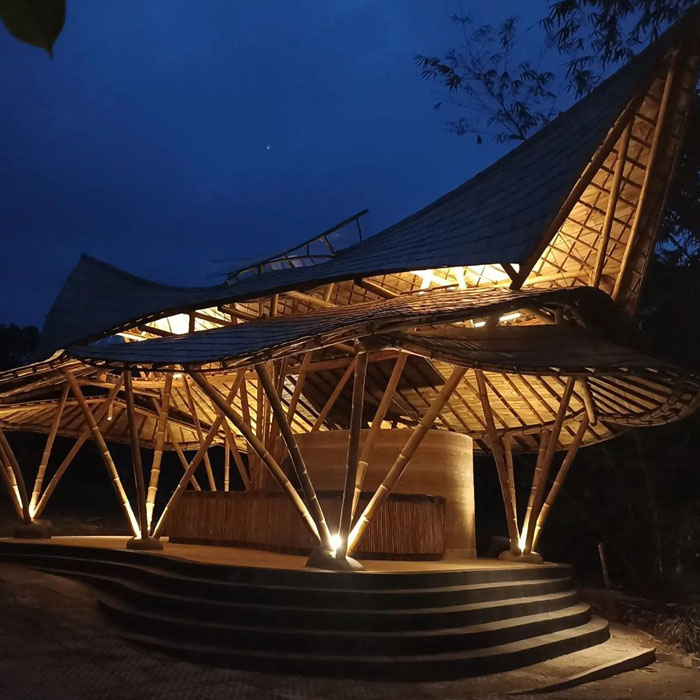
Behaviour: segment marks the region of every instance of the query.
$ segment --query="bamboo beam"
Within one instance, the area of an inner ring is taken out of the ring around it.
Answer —
[[[201,442],[198,450],[193,458],[189,463],[177,486],[163,510],[157,523],[152,529],[151,536],[157,539],[162,533],[165,525],[196,469],[202,461],[214,438],[218,433],[224,420],[224,416],[220,411],[212,423],[206,436]],[[226,398],[216,392],[223,402],[231,402],[244,379],[244,373],[239,373]]]
[[[160,474],[165,436],[167,428],[169,407],[173,378],[171,373],[167,373],[164,380],[162,399],[159,406],[155,445],[149,481],[146,503],[147,525],[147,532],[151,531],[150,530]]]
[[[533,540],[533,549],[536,547],[543,527],[547,519],[549,512],[559,493],[573,461],[581,444],[583,437],[589,425],[589,419],[587,415],[583,415],[580,424],[573,441],[570,445],[543,506],[537,518]]]
[[[643,213],[653,174],[655,163],[658,153],[667,110],[671,95],[679,51],[675,51],[671,60],[665,82],[654,131],[641,190],[638,197],[638,203],[623,255],[619,273],[616,279],[612,294],[613,299],[618,300],[632,252],[640,227]]]
[[[287,410],[287,421],[292,425],[297,405],[301,395],[309,367],[312,359],[313,351],[309,351],[304,354],[299,371],[299,372]]]
[[[313,536],[320,542],[320,536],[310,512],[288,478],[272,456],[250,428],[225,400],[221,393],[215,389],[201,372],[192,370],[190,375],[200,388],[232,423],[248,442],[251,447],[258,455],[278,484],[290,498],[303,518]]]
[[[625,166],[630,137],[634,120],[630,120],[622,135],[618,155],[618,159],[608,200],[604,223],[601,233],[597,257],[594,269],[590,275],[589,285],[595,287],[599,286],[604,265],[606,260],[607,250],[618,201],[623,174]]]
[[[50,429],[34,483],[29,507],[32,518],[36,509],[36,505],[39,499],[45,474],[58,430],[64,409],[69,391],[69,386],[66,384],[61,394]]]
[[[0,449],[0,473],[7,489],[9,497],[20,520],[24,520],[23,510],[18,489],[15,485],[14,480],[11,475],[10,465],[5,463],[4,454]]]
[[[320,536],[324,548],[332,550],[331,534],[315,490],[310,478],[302,455],[295,437],[288,422],[279,396],[264,366],[260,364],[255,367],[260,382],[267,396],[282,437],[286,445],[293,468],[302,490],[304,497]]]
[[[381,429],[381,425],[391,404],[408,357],[407,353],[400,353],[397,358],[393,369],[379,406],[372,421],[371,427],[364,444],[359,458],[351,514],[351,522],[354,518],[363,486],[366,472],[375,441]]]
[[[378,508],[383,504],[402,475],[426,434],[458,385],[466,371],[464,367],[455,367],[451,375],[447,380],[432,404],[426,411],[413,431],[380,485],[359,517],[348,538],[347,554],[350,555],[356,548]]]
[[[185,471],[189,468],[189,463],[175,435],[172,427],[168,422],[167,427],[169,441],[177,455]],[[193,474],[190,481],[195,491],[201,491],[202,489],[194,475]]]
[[[319,414],[311,429],[311,432],[318,431],[331,410],[354,370],[357,360],[357,356],[355,356],[350,363],[336,386],[333,390],[329,398]]]
[[[507,468],[506,462],[501,447],[495,424],[494,416],[488,396],[488,391],[484,375],[481,370],[474,370],[479,395],[481,402],[491,449],[496,465],[506,516],[511,552],[517,547],[519,538],[518,525],[513,502],[511,502]]]
[[[362,347],[360,343],[356,341],[356,346],[358,350],[354,373],[350,422],[345,481],[338,527],[338,541],[336,547],[336,558],[344,558],[347,550],[347,540],[351,525],[353,501],[357,478],[360,441],[363,413],[365,384],[368,360],[368,353]]]
[[[336,308],[336,304],[319,297],[315,297],[311,295],[296,291],[292,291],[291,290],[283,293],[290,298],[315,306],[322,308]]]
[[[73,374],[69,370],[65,370],[64,374],[79,405],[93,438],[96,442],[114,489],[130,523],[134,536],[139,537],[139,525],[136,519],[121,481],[117,470],[105,441],[94,417]]]
[[[368,291],[373,293],[378,296],[385,299],[390,299],[398,296],[398,294],[389,290],[377,283],[365,278],[359,278],[352,281],[355,285]]]
[[[552,430],[550,437],[547,443],[546,452],[542,464],[542,468],[541,479],[536,491],[531,514],[531,521],[528,525],[528,530],[525,542],[526,546],[526,552],[532,551],[532,545],[534,537],[534,523],[539,514],[543,499],[546,486],[547,479],[566,414],[571,396],[575,385],[576,377],[569,377],[564,388],[556,418]]]
[[[134,397],[131,379],[131,369],[125,369],[123,373],[126,404],[127,420],[129,429],[133,468],[135,481],[140,531],[139,535],[142,539],[147,536],[149,531],[146,503],[146,490],[140,448],[140,442],[134,407]]]
[[[198,438],[201,445],[203,438],[203,433],[198,415],[196,409],[191,389],[187,380],[185,377],[184,386],[190,412],[194,423]],[[203,458],[210,489],[212,491],[216,491],[216,485],[210,460],[209,459],[208,453],[205,452]]]
[[[6,465],[9,465],[8,477],[14,479],[13,486],[17,491],[22,509],[22,517],[26,525],[32,521],[29,508],[29,499],[24,479],[20,468],[13,450],[2,429],[0,429],[0,450],[4,452]]]

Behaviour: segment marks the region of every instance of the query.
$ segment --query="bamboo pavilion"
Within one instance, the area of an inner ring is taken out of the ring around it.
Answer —
[[[128,548],[159,549],[166,535],[172,543],[226,544],[310,555],[309,566],[325,569],[359,570],[357,558],[388,557],[409,560],[475,557],[473,454],[491,455],[497,471],[510,546],[502,559],[538,563],[537,542],[578,450],[637,428],[677,421],[698,408],[700,376],[646,354],[633,319],[677,163],[700,66],[699,13],[692,12],[586,97],[493,165],[428,206],[376,235],[363,237],[362,212],[280,254],[248,261],[215,287],[176,287],[147,281],[84,255],[61,289],[46,319],[36,362],[0,374],[0,471],[22,525],[17,536],[48,536],[44,508],[83,443],[93,440],[133,535]],[[11,431],[45,432],[47,444],[38,465],[18,464],[11,445]],[[538,455],[528,501],[516,502],[513,455],[520,452]],[[131,444],[136,498],[129,498],[109,448],[112,443]],[[157,506],[162,456],[172,450],[181,462],[177,485]],[[65,460],[48,468],[57,435],[76,440]],[[225,453],[221,464],[210,457],[216,447]]]

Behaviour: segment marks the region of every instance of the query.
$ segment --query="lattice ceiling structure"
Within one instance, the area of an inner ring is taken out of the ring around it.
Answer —
[[[477,451],[494,453],[505,494],[513,452],[539,452],[540,456],[608,439],[632,427],[662,424],[685,416],[699,405],[700,378],[645,354],[632,320],[678,159],[700,65],[699,14],[695,10],[594,91],[488,169],[414,215],[369,238],[361,235],[361,212],[328,231],[278,255],[261,257],[232,270],[223,284],[195,289],[150,283],[84,255],[60,292],[45,323],[36,363],[0,374],[0,429],[27,430],[76,438],[80,444],[95,434],[86,427],[86,404],[105,442],[134,442],[158,451],[176,450],[187,468],[186,450],[200,450],[204,440],[229,447],[243,478],[255,486],[254,465],[264,462],[235,421],[223,415],[208,390],[231,393],[229,405],[279,462],[284,456],[272,405],[259,376],[261,366],[271,378],[293,433],[353,428],[353,378],[366,360],[360,425],[416,429],[444,393],[457,367],[463,370],[431,427],[470,434]],[[215,485],[206,454],[202,455],[210,485]],[[3,459],[9,475],[11,457],[6,446]],[[32,506],[41,498],[41,482]]]

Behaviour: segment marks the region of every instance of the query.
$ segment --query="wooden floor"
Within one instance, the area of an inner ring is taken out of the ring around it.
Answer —
[[[163,538],[164,550],[153,554],[205,563],[239,566],[285,569],[304,569],[306,561],[306,557],[245,548],[170,543],[167,538]],[[507,568],[528,568],[541,566],[535,564],[504,562],[492,559],[448,559],[436,561],[363,560],[365,571],[390,572],[473,570]],[[47,540],[24,540],[9,538],[0,538],[5,541],[49,544],[59,547],[64,545],[113,549],[125,549],[127,536],[55,536]]]

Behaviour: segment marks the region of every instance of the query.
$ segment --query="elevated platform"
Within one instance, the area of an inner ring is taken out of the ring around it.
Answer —
[[[310,675],[411,681],[459,678],[511,670],[591,647],[609,639],[608,622],[591,615],[588,605],[578,602],[569,566],[516,564],[487,560],[452,560],[436,562],[372,561],[364,572],[332,572],[302,568],[305,558],[260,551],[166,543],[164,553],[125,551],[125,538],[85,537],[58,537],[48,541],[0,540],[0,560],[77,578],[98,587],[101,606],[131,640],[198,661],[235,668]]]

